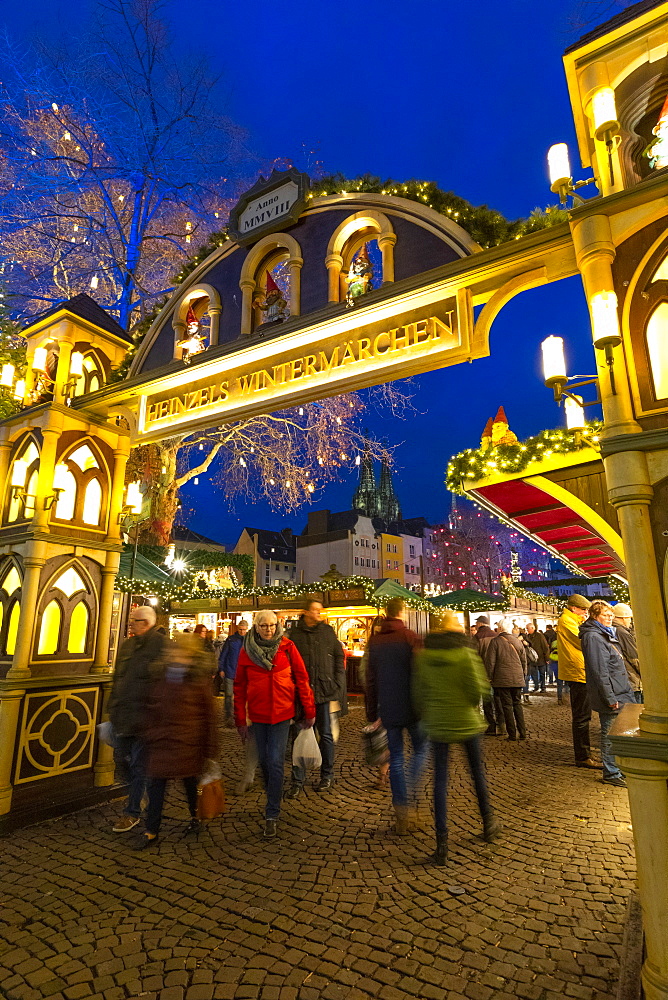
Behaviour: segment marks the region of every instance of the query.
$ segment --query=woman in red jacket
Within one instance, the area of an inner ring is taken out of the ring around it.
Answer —
[[[302,728],[313,727],[315,720],[315,702],[304,663],[294,643],[285,637],[274,613],[270,611],[260,611],[246,636],[239,657],[234,686],[234,706],[236,726],[243,742],[248,738],[247,717],[251,720],[253,733],[264,778],[267,798],[265,813],[264,838],[276,837],[276,826],[280,811],[284,773],[284,762],[290,723],[295,714],[295,694],[299,696],[305,713]]]

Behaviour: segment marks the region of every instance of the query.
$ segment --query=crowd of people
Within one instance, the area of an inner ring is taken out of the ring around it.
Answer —
[[[505,735],[511,743],[529,737],[523,708],[531,689],[540,696],[554,682],[562,704],[568,687],[575,766],[600,770],[604,784],[626,785],[610,747],[609,732],[623,704],[642,702],[642,683],[629,606],[589,600],[577,594],[570,597],[555,629],[519,628],[504,617],[491,626],[489,618],[481,614],[468,636],[456,616],[448,611],[423,639],[405,625],[405,606],[400,599],[391,599],[371,630],[364,661],[367,729],[386,736],[390,786],[397,835],[406,835],[418,820],[418,792],[429,755],[433,760],[433,805],[436,841],[435,864],[447,862],[447,786],[451,743],[462,743],[477,796],[484,840],[492,842],[502,833],[487,788],[481,737]],[[283,799],[301,795],[308,775],[297,758],[288,788],[284,790],[285,755],[301,730],[313,729],[319,745],[320,770],[315,790],[325,795],[334,788],[337,719],[347,711],[345,659],[341,643],[322,615],[322,603],[310,599],[288,633],[274,611],[258,611],[251,625],[241,619],[236,630],[217,650],[202,625],[169,641],[149,605],[132,610],[128,638],[119,651],[109,705],[109,718],[116,762],[128,787],[126,807],[112,829],[119,834],[138,827],[146,803],[145,826],[137,847],[147,849],[158,840],[167,780],[182,780],[190,817],[184,835],[196,834],[201,827],[197,814],[199,778],[219,760],[219,719],[214,693],[223,698],[226,725],[236,728],[245,750],[245,767],[236,792],[243,794],[252,784],[259,766],[265,791],[263,837],[275,838]],[[592,710],[600,715],[601,761],[594,760],[589,732]]]

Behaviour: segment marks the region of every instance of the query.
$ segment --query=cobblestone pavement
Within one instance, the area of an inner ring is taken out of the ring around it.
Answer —
[[[634,864],[626,791],[600,784],[597,773],[572,767],[569,708],[557,706],[553,693],[526,708],[530,738],[525,744],[485,737],[488,777],[505,838],[494,846],[483,843],[470,781],[460,752],[456,752],[450,788],[450,862],[445,870],[425,863],[434,843],[426,788],[419,830],[402,839],[392,833],[389,794],[371,789],[374,772],[363,764],[360,744],[361,708],[354,708],[343,722],[339,747],[340,779],[330,794],[311,792],[284,804],[279,840],[264,843],[260,838],[262,793],[256,787],[243,797],[229,796],[229,810],[194,842],[182,837],[187,815],[180,788],[171,793],[157,851],[134,852],[135,834],[114,835],[110,829],[121,803],[114,803],[11,834],[0,841],[3,867],[0,920],[0,995],[12,1000],[144,997],[153,1000],[209,1000],[213,998],[257,998],[261,1000],[400,1000],[418,997],[436,1000],[561,1000],[565,997],[610,1000],[615,993],[626,900],[633,887]],[[223,765],[230,790],[240,775],[241,757],[236,733],[226,730],[223,737]]]

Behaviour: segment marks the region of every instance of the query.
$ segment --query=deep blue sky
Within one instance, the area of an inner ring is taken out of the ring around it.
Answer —
[[[411,4],[374,0],[347,6],[288,0],[281,3],[223,4],[218,0],[174,0],[166,6],[178,37],[206,54],[223,77],[229,115],[247,129],[250,147],[260,158],[298,157],[303,144],[317,150],[327,172],[342,171],[350,177],[365,171],[401,180],[413,177],[432,180],[477,204],[486,203],[515,218],[552,202],[544,157],[551,142],[568,141],[576,178],[580,175],[562,63],[562,51],[584,31],[574,25],[584,6],[580,0],[551,5],[525,0],[501,4],[496,0],[415,0]],[[478,443],[485,421],[503,403],[514,430],[521,438],[564,421],[541,382],[539,342],[550,333],[567,339],[570,372],[592,374],[593,362],[585,303],[578,278],[522,294],[505,307],[493,326],[490,358],[419,377],[413,386],[418,414],[406,422],[369,420],[370,428],[397,444],[395,480],[405,516],[426,515],[433,523],[446,516],[450,498],[442,483],[449,455]],[[234,513],[201,482],[184,491],[190,526],[232,545],[243,525],[302,528],[307,513],[285,516],[259,504],[237,503]],[[93,0],[69,0],[65,6],[49,0],[32,0],[2,10],[8,33],[24,41],[31,34],[78,33]],[[318,496],[315,506],[346,510],[358,475],[353,467],[345,481]],[[608,17],[627,5],[601,3]]]

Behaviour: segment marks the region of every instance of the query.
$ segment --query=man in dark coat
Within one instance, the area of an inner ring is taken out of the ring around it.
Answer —
[[[296,625],[291,629],[288,637],[296,646],[305,664],[315,699],[316,716],[315,729],[318,735],[322,759],[320,780],[316,790],[325,792],[334,785],[335,745],[331,725],[331,701],[345,703],[346,689],[345,659],[342,645],[331,626],[321,618],[323,607],[318,600],[309,600],[305,606],[303,614]],[[289,798],[297,797],[303,787],[306,777],[304,769],[294,766],[292,776],[292,786],[285,795]]]
[[[547,665],[549,660],[550,650],[547,640],[544,634],[536,630],[534,623],[529,623],[526,627],[526,635],[525,640],[533,649],[537,656],[535,667],[538,671],[540,688],[541,693],[545,693],[546,689],[546,677]]]
[[[129,785],[129,792],[124,814],[113,826],[113,832],[125,832],[131,830],[139,823],[142,799],[146,784],[143,730],[149,689],[150,667],[163,656],[166,644],[165,636],[156,628],[156,613],[151,606],[141,606],[131,611],[129,623],[130,636],[122,645],[118,654],[109,704],[109,715],[115,741],[114,756],[117,766],[122,770]]]
[[[644,703],[644,698],[635,633],[633,627],[633,612],[629,605],[618,603],[613,608],[615,615],[613,623],[624,661],[629,681],[637,703]]]
[[[237,624],[237,631],[228,637],[221,647],[218,658],[218,670],[223,686],[225,701],[225,710],[226,722],[229,728],[234,728],[233,690],[239,656],[248,628],[248,624],[244,619],[240,619]]]
[[[368,647],[367,690],[367,717],[370,724],[380,719],[387,732],[390,761],[390,783],[396,818],[396,831],[400,836],[408,832],[409,792],[415,802],[418,783],[427,758],[428,744],[426,734],[420,724],[412,700],[412,678],[413,652],[421,646],[419,636],[406,627],[402,618],[404,603],[400,598],[389,600],[386,610],[386,618],[377,634],[371,636]],[[413,749],[410,765],[409,784],[407,788],[404,763],[404,728],[408,731]]]
[[[526,729],[521,699],[527,668],[527,660],[524,645],[520,638],[510,634],[511,623],[505,618],[497,623],[497,636],[490,641],[485,651],[483,659],[494,693],[497,717],[504,716],[509,741],[516,741],[518,732],[521,740],[526,739]]]
[[[495,704],[493,698],[483,702],[483,710],[488,726],[485,735],[505,735],[505,722],[502,714],[498,716],[495,710]],[[488,617],[481,615],[476,620],[477,629],[475,639],[478,654],[484,661],[484,651],[487,647],[491,639],[495,638],[496,634],[490,627]]]
[[[580,626],[579,633],[585,668],[587,693],[591,708],[599,714],[601,739],[601,755],[603,770],[603,783],[626,788],[624,777],[618,765],[609,740],[609,733],[622,705],[635,702],[635,696],[630,684],[615,629],[612,625],[614,614],[612,607],[603,600],[597,600],[591,603],[587,620]]]

